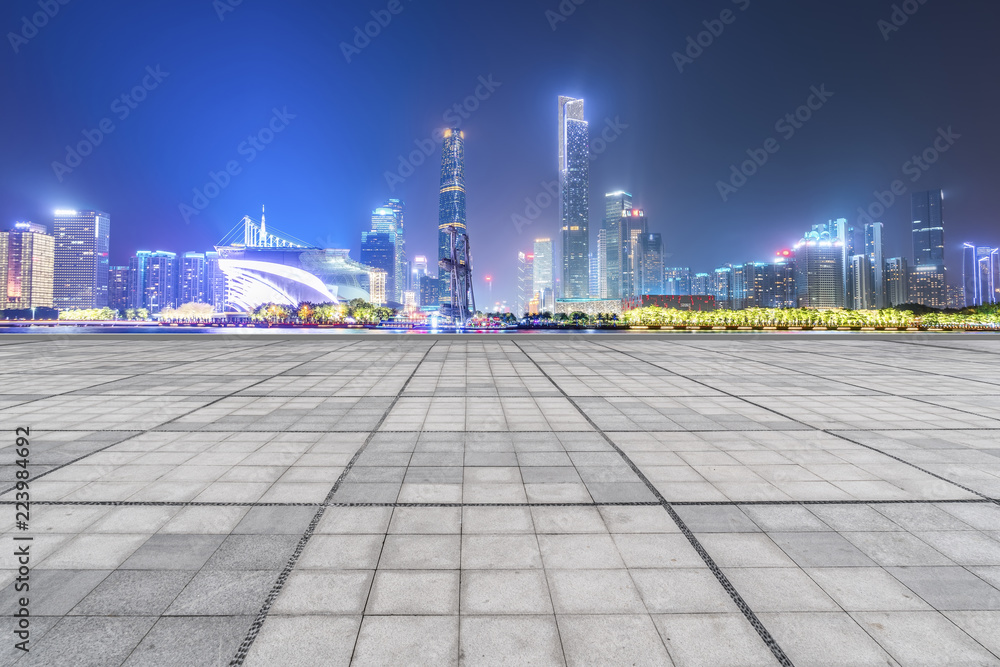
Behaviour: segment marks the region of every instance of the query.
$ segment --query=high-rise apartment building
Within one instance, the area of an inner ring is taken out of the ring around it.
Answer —
[[[853,282],[851,292],[852,300],[851,307],[855,310],[867,310],[875,308],[875,294],[873,282],[874,271],[868,255],[858,255],[851,256],[851,275]]]
[[[605,194],[605,212],[602,230],[605,234],[605,286],[606,291],[605,298],[612,299],[620,299],[622,295],[621,287],[622,265],[622,243],[621,222],[625,213],[631,212],[633,205],[633,199],[630,193],[623,191],[618,191]]]
[[[145,275],[144,306],[151,314],[156,314],[167,308],[173,308],[177,306],[177,290],[179,274],[179,262],[175,252],[156,251],[149,254],[147,259]]]
[[[912,233],[914,265],[911,271],[911,298],[915,303],[934,308],[947,308],[946,272],[944,250],[943,193],[939,190],[913,193],[911,198],[912,216]]]
[[[466,233],[466,193],[464,163],[465,144],[464,133],[457,129],[450,129],[445,131],[443,139],[439,202],[439,260],[451,258],[451,242],[448,227],[455,226],[461,233]],[[451,305],[452,300],[450,281],[450,274],[438,267],[438,277],[440,282],[439,293],[439,303]]]
[[[216,312],[223,313],[229,309],[228,293],[229,285],[229,280],[219,264],[220,255],[217,251],[205,252],[206,270],[206,285],[208,302],[212,305]]]
[[[560,96],[558,100],[559,169],[562,266],[562,297],[570,300],[589,297],[589,128],[584,116],[584,100]]]
[[[533,281],[533,292],[539,296],[539,306],[542,311],[553,312],[555,305],[554,282],[554,251],[552,239],[547,238],[534,240]]]
[[[135,255],[129,259],[129,267],[127,290],[127,308],[134,309],[147,308],[145,292],[147,271],[148,265],[152,252],[148,251],[138,251]]]
[[[662,237],[660,233],[647,233],[643,238],[643,266],[642,295],[666,295],[665,287],[664,260]]]
[[[733,271],[732,266],[726,266],[715,269],[709,276],[709,289],[710,293],[715,299],[717,308],[728,309],[732,308],[733,286]]]
[[[696,273],[691,280],[691,295],[698,296],[709,296],[713,294],[710,277],[709,273]]]
[[[29,222],[17,222],[11,230],[0,233],[0,310],[22,310],[53,307],[53,280],[55,249],[55,239],[47,234],[45,226]]]
[[[692,276],[690,268],[671,267],[664,270],[665,290],[667,295],[678,296],[686,296],[692,294]]]
[[[395,303],[402,303],[402,291],[405,291],[406,276],[405,262],[400,253],[400,240],[398,234],[398,219],[396,210],[385,205],[372,211],[370,231],[362,233],[361,262],[386,271],[386,292],[388,300]]]
[[[622,273],[621,278],[621,299],[637,299],[643,295],[644,262],[645,256],[645,240],[649,233],[644,210],[634,208],[627,212],[623,210],[620,222],[621,256]]]
[[[408,259],[406,249],[405,222],[405,205],[400,199],[388,199],[384,207],[394,211],[396,219],[396,278],[397,288],[402,298],[402,291],[411,289],[409,281]]]
[[[528,312],[528,307],[534,296],[535,291],[533,286],[534,272],[534,254],[530,253],[518,252],[518,275],[517,300],[515,314],[519,317]]]
[[[53,305],[59,310],[102,308],[108,305],[110,217],[105,213],[96,211],[57,210],[54,217],[53,234],[55,239],[54,254],[54,272]]]
[[[762,278],[762,291],[758,307],[769,308],[795,308],[797,304],[797,298],[795,282],[795,265],[794,256],[791,250],[778,251],[774,263],[765,264],[761,270]]]
[[[129,276],[130,272],[128,266],[112,266],[109,270],[108,290],[109,292],[109,307],[117,311],[122,314],[129,308],[128,302],[129,286]]]
[[[843,228],[834,223],[829,224],[815,225],[795,247],[796,283],[798,306],[814,308],[843,308],[845,304],[845,296],[844,243],[837,231]]]
[[[963,286],[964,306],[969,307],[1000,303],[1000,249],[966,243],[963,246]]]
[[[870,280],[871,286],[871,297],[870,308],[881,309],[888,307],[888,299],[885,284],[885,254],[883,238],[883,225],[880,221],[872,224],[866,224],[864,228],[865,240],[865,253],[868,259],[871,272]]]
[[[178,297],[178,305],[189,303],[209,303],[209,290],[207,282],[206,257],[204,253],[188,252],[181,257]]]
[[[607,299],[608,282],[607,273],[607,230],[603,226],[598,231],[598,247],[596,255],[596,289],[593,291],[592,296],[602,299]],[[595,282],[592,269],[591,283]]]
[[[895,307],[910,303],[909,287],[910,281],[907,259],[901,257],[886,259],[885,276],[885,286],[887,303],[890,307]]]

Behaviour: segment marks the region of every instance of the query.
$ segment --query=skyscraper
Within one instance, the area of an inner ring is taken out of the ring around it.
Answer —
[[[384,282],[384,286],[380,284],[382,304],[388,299],[394,300],[395,273],[396,263],[396,238],[394,233],[378,232],[362,232],[362,240],[360,250],[360,261],[363,265],[382,272],[379,280]],[[369,290],[372,299],[376,298],[373,292],[374,286],[370,283]]]
[[[888,301],[885,286],[885,254],[882,233],[884,225],[880,222],[864,225],[865,243],[865,253],[868,259],[871,273],[870,280],[871,300],[868,308],[881,309],[888,307]]]
[[[167,308],[173,308],[177,306],[177,289],[179,273],[179,263],[175,252],[156,251],[149,254],[146,265],[145,284],[145,306],[151,314],[156,314]]]
[[[147,308],[145,291],[147,271],[149,260],[152,254],[150,251],[137,251],[135,255],[129,259],[129,267],[127,291],[127,307],[132,309]]]
[[[408,281],[409,278],[407,265],[408,261],[406,250],[405,231],[405,205],[400,199],[388,199],[384,207],[394,210],[396,220],[396,277],[397,289],[402,297],[402,292],[412,288]]]
[[[795,247],[796,287],[799,307],[822,308],[841,308],[845,307],[844,260],[844,245],[841,237],[837,235],[837,223],[815,225]]]
[[[554,269],[553,246],[551,239],[535,239],[534,246],[533,281],[533,292],[539,296],[539,306],[542,311],[553,311],[555,303],[554,296]]]
[[[623,216],[623,212],[629,212],[633,209],[632,195],[624,190],[605,194],[605,213],[602,231],[605,231],[606,279],[606,299],[620,299],[622,294],[621,290],[622,262],[622,244],[621,223]]]
[[[966,243],[963,246],[963,280],[964,302],[965,307],[981,306],[1000,302],[1000,249]]]
[[[108,284],[109,296],[109,307],[123,314],[128,308],[129,266],[112,266],[109,270],[109,280]]]
[[[700,296],[707,296],[712,295],[709,273],[696,273],[691,280],[691,295]]]
[[[110,218],[106,213],[95,211],[59,210],[55,212],[53,234],[55,238],[54,257],[54,280],[53,299],[54,307],[61,310],[100,308],[108,305],[109,250]]]
[[[386,296],[388,300],[397,303],[402,303],[402,292],[405,291],[406,281],[405,259],[401,253],[401,243],[398,232],[399,226],[399,215],[394,208],[383,206],[372,211],[370,232],[362,232],[361,261],[369,266],[379,268],[386,272]],[[385,244],[392,246],[389,255],[385,256]],[[378,253],[378,259],[373,259],[373,253]],[[370,264],[366,257],[375,262]]]
[[[560,96],[558,100],[558,112],[560,207],[562,254],[562,297],[569,299],[585,298],[589,295],[589,129],[584,117],[584,100]]]
[[[851,257],[852,270],[851,274],[853,281],[851,293],[852,299],[851,307],[855,310],[867,310],[875,308],[875,294],[873,282],[874,270],[868,255],[857,254]]]
[[[205,253],[188,252],[182,256],[180,269],[179,284],[178,305],[189,303],[209,303]]]
[[[936,308],[945,308],[947,304],[945,259],[944,254],[943,211],[943,191],[937,190],[913,193],[911,198],[912,216],[912,231],[914,266],[911,272],[911,298],[915,303]]]
[[[630,211],[622,211],[619,224],[620,228],[621,248],[621,299],[635,299],[643,295],[644,262],[645,258],[645,238],[648,234],[648,227],[644,210],[634,208]]]
[[[454,226],[462,233],[466,232],[466,195],[464,165],[464,133],[458,129],[445,130],[443,140],[439,203],[439,260],[451,257],[450,237],[447,231],[448,226]],[[440,304],[451,304],[452,299],[449,274],[439,267],[438,276],[440,281],[439,300]]]
[[[53,278],[55,245],[53,237],[47,234],[45,226],[29,222],[17,222],[10,231],[0,233],[0,310],[22,310],[53,307]]]
[[[692,278],[690,268],[684,267],[673,267],[664,269],[665,279],[665,286],[666,294],[675,296],[688,295],[692,295],[692,288],[691,284]]]
[[[885,280],[886,299],[889,306],[894,307],[910,303],[909,288],[910,281],[907,260],[901,257],[886,259]]]
[[[597,287],[592,296],[602,299],[607,299],[608,288],[607,271],[607,229],[602,226],[598,233],[598,248],[596,256],[596,281]],[[592,274],[592,283],[595,278]]]
[[[646,233],[643,240],[643,270],[642,291],[643,295],[665,295],[662,235],[658,233]]]
[[[533,286],[534,272],[534,254],[530,253],[518,252],[518,283],[517,300],[515,314],[520,317],[528,312],[528,306],[534,296],[535,291]]]
[[[224,271],[220,268],[219,263],[220,256],[218,252],[205,252],[206,260],[206,286],[208,303],[212,304],[216,312],[226,312],[229,306],[228,299],[228,279]]]

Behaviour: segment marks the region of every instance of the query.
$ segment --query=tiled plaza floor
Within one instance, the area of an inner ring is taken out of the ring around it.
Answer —
[[[35,665],[665,665],[720,667],[731,665],[1000,665],[1000,338],[987,336],[642,334],[638,335],[396,336],[8,336],[0,339],[0,480],[0,664]],[[31,536],[31,653],[15,650],[18,600],[14,537]],[[30,529],[16,529],[14,428],[30,427]]]

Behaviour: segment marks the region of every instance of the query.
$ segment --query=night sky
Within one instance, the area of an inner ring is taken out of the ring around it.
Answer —
[[[0,228],[26,218],[49,225],[54,208],[98,208],[112,214],[111,264],[123,264],[137,250],[207,251],[246,214],[256,217],[266,203],[268,224],[318,246],[358,249],[372,209],[391,196],[406,201],[409,256],[435,253],[440,146],[393,191],[385,175],[399,171],[399,160],[448,124],[444,114],[492,77],[494,90],[464,120],[469,228],[482,295],[486,273],[495,276],[494,299],[515,299],[516,251],[529,249],[535,236],[557,236],[558,204],[551,205],[519,232],[511,220],[557,176],[557,95],[583,97],[594,140],[610,121],[621,130],[591,164],[591,230],[596,241],[606,191],[629,189],[665,242],[669,265],[707,271],[722,263],[766,260],[801,237],[810,225],[845,216],[854,222],[896,178],[905,182],[906,194],[882,215],[888,256],[909,255],[909,192],[943,188],[950,282],[959,282],[961,242],[1000,245],[997,211],[1000,3],[982,0],[897,0],[896,31],[891,0],[562,1],[534,0],[479,2],[408,0],[366,2],[269,0],[41,0],[55,15],[36,31],[22,22],[41,11],[38,0],[5,0],[0,15],[3,149],[0,178]],[[771,137],[781,148],[724,203],[716,185]],[[790,138],[775,123],[807,102],[813,86],[834,93]],[[188,223],[181,211],[206,184],[231,161],[238,172]],[[114,128],[71,172],[56,173],[52,162],[67,164],[67,150],[103,123]],[[953,132],[952,144],[914,183],[906,162],[933,146],[940,129]],[[372,20],[372,10],[392,20],[347,62],[341,45]],[[679,72],[675,57],[707,26],[722,32]],[[273,123],[279,129],[261,151],[245,141]],[[141,102],[120,99],[145,81]]]

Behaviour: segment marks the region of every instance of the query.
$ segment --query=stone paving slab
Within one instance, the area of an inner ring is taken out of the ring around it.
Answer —
[[[25,337],[1,346],[0,419],[12,429],[0,447],[0,541],[1,664],[76,665],[530,664],[549,665],[1000,665],[1000,339],[984,336],[650,334],[639,336],[105,336]],[[31,653],[12,646],[19,597],[13,537],[31,535]],[[31,427],[29,531],[15,525],[15,426]]]

